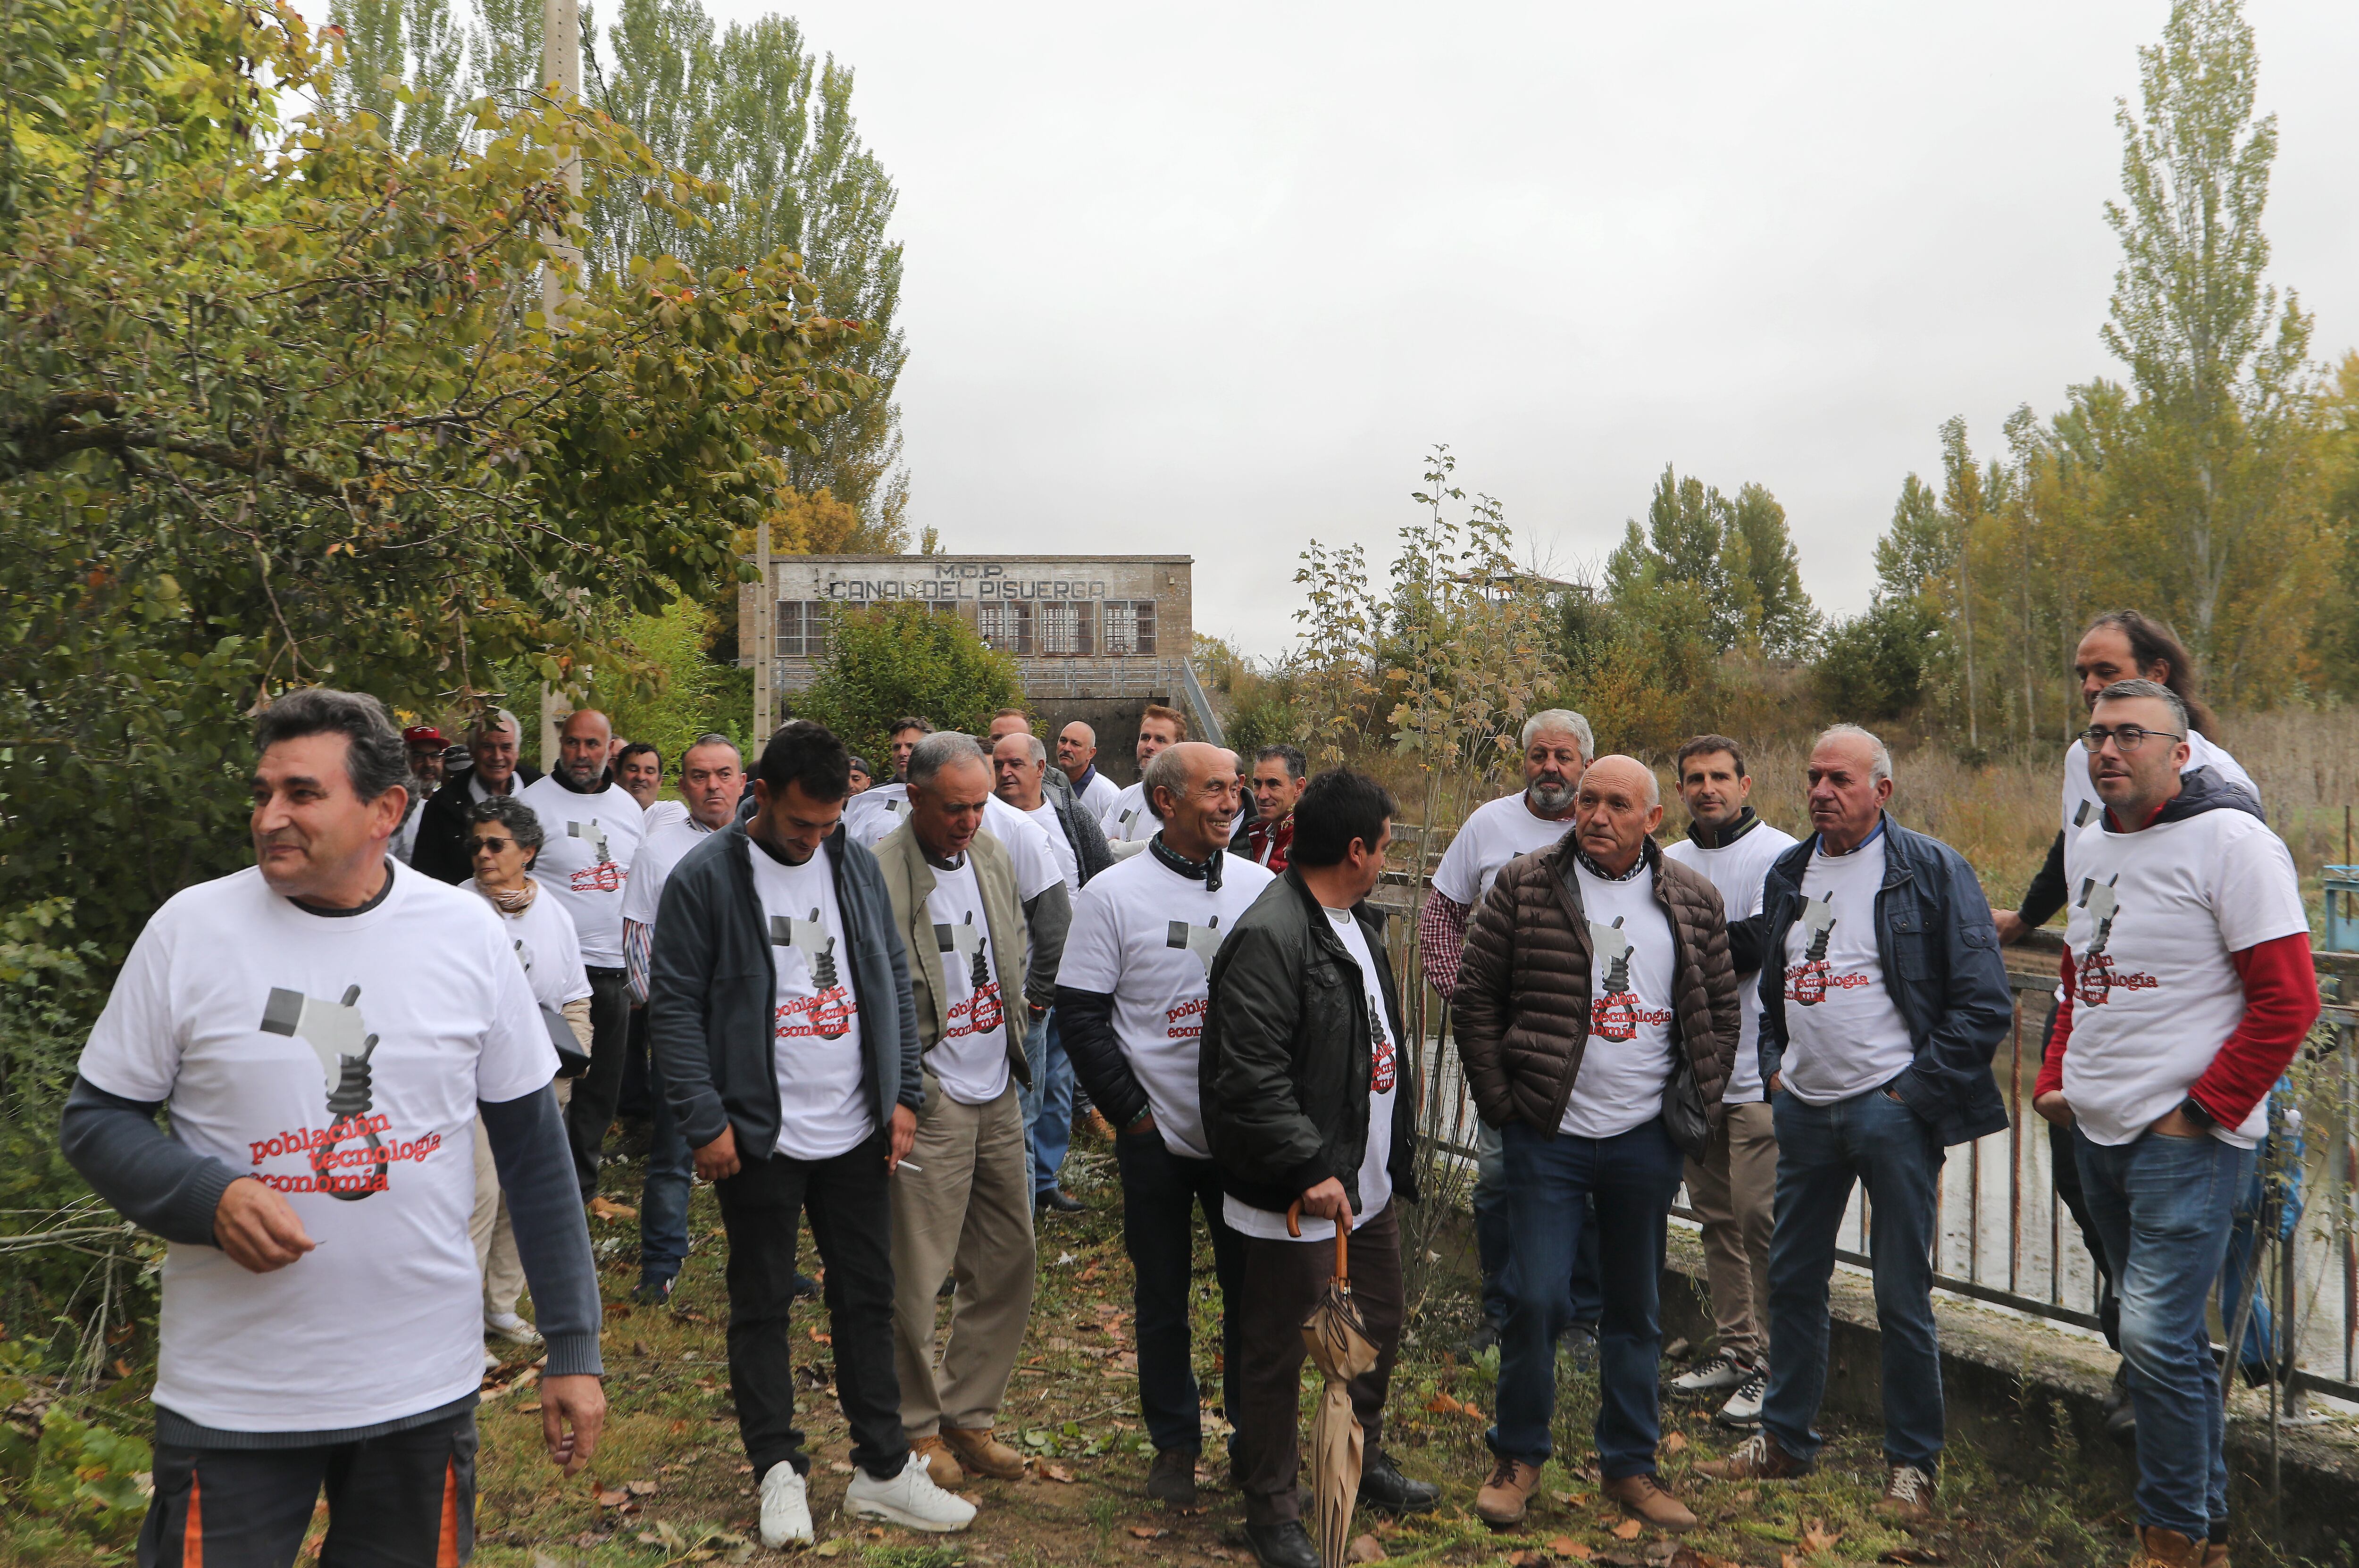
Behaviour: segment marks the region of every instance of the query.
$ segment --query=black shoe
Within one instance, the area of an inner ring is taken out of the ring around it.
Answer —
[[[796,1299],[810,1299],[818,1297],[821,1291],[821,1282],[799,1271],[794,1274],[790,1293]]]
[[[1469,1357],[1478,1357],[1499,1344],[1500,1335],[1498,1325],[1486,1320],[1476,1328],[1466,1343],[1466,1353]]]
[[[675,1278],[670,1276],[645,1276],[632,1292],[631,1300],[636,1305],[664,1307],[669,1304],[675,1283]]]
[[[945,1277],[937,1292],[938,1299],[947,1299],[953,1295],[955,1289],[955,1277]]]
[[[1058,1188],[1053,1187],[1035,1195],[1035,1215],[1045,1213],[1071,1214],[1086,1212],[1086,1205]]]
[[[1298,1520],[1267,1525],[1245,1524],[1245,1535],[1258,1563],[1264,1568],[1319,1568],[1320,1558],[1303,1525]]]
[[[1399,1514],[1429,1511],[1437,1507],[1441,1490],[1438,1485],[1408,1477],[1399,1471],[1387,1454],[1380,1450],[1368,1450],[1364,1455],[1359,1483],[1358,1504],[1378,1511]]]
[[[1197,1505],[1197,1487],[1195,1479],[1196,1452],[1182,1450],[1160,1450],[1156,1454],[1147,1476],[1147,1491],[1149,1498],[1176,1508],[1191,1509]]]
[[[2125,1358],[2119,1363],[2101,1403],[2101,1410],[2108,1420],[2119,1411],[2127,1406],[2130,1397],[2128,1388],[2128,1364]]]
[[[1597,1364],[1599,1346],[1595,1324],[1574,1323],[1569,1325],[1558,1341],[1558,1350],[1570,1356],[1576,1367],[1590,1368]]]
[[[2136,1440],[2136,1422],[2135,1406],[2127,1386],[2127,1364],[2125,1359],[2117,1373],[2115,1386],[2118,1395],[2109,1390],[2104,1422],[2108,1435],[2124,1444],[2134,1444]]]

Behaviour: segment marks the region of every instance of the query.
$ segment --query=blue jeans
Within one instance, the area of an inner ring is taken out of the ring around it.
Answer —
[[[2255,1170],[2256,1155],[2211,1137],[2172,1138],[2148,1132],[2125,1146],[2103,1147],[2076,1133],[2075,1144],[2085,1195],[2119,1285],[2122,1303],[2121,1336],[2136,1421],[2139,1479],[2135,1498],[2141,1524],[2204,1540],[2212,1520],[2227,1519],[2223,1410],[2206,1324],[2206,1301],[2225,1256],[2234,1207]]]
[[[1513,1249],[1500,1131],[1479,1120],[1476,1124],[1477,1177],[1472,1199],[1484,1317],[1495,1334],[1503,1327],[1507,1311],[1506,1271]],[[1570,1321],[1594,1332],[1601,1312],[1596,1228],[1593,1224],[1583,1224],[1570,1278]]]
[[[1773,1115],[1779,1149],[1769,1268],[1770,1367],[1762,1425],[1787,1454],[1813,1461],[1824,1441],[1814,1429],[1828,1375],[1830,1332],[1829,1294],[1841,1227],[1855,1181],[1866,1189],[1870,1206],[1870,1253],[1881,1349],[1881,1376],[1886,1461],[1934,1474],[1944,1441],[1944,1411],[1940,1357],[1930,1294],[1939,1177],[1946,1154],[1933,1128],[1879,1087],[1828,1106],[1810,1106],[1786,1090],[1774,1096]]]
[[[2270,1133],[2256,1152],[2253,1173],[2236,1205],[2226,1256],[2221,1270],[2218,1298],[2223,1332],[2233,1329],[2240,1292],[2251,1291],[2252,1303],[2239,1361],[2247,1377],[2267,1377],[2277,1357],[2275,1326],[2268,1303],[2255,1274],[2265,1226],[2282,1240],[2293,1238],[2304,1208],[2304,1145],[2299,1127],[2283,1126],[2273,1103]],[[2274,1143],[2289,1140],[2288,1158],[2284,1161],[2285,1191],[2268,1194],[2265,1171]]]
[[[1053,1008],[1028,1032],[1026,1048],[1033,1083],[1021,1098],[1032,1161],[1033,1188],[1036,1198],[1055,1190],[1059,1173],[1071,1143],[1075,1080],[1070,1060],[1063,1049]]]
[[[1658,1284],[1665,1258],[1668,1213],[1683,1175],[1683,1157],[1657,1118],[1608,1140],[1545,1134],[1518,1120],[1503,1128],[1503,1162],[1514,1249],[1506,1274],[1509,1307],[1502,1330],[1496,1420],[1486,1439],[1500,1456],[1541,1465],[1551,1452],[1556,1339],[1571,1320],[1566,1283],[1585,1230],[1596,1232],[1603,1289],[1598,1340],[1602,1398],[1594,1430],[1602,1476],[1608,1480],[1655,1472],[1659,1418],[1657,1371],[1659,1356]]]
[[[650,1097],[650,1135],[640,1208],[641,1272],[643,1280],[670,1280],[678,1275],[688,1251],[687,1217],[694,1169],[692,1155],[681,1135],[668,1093],[657,1092]],[[661,1074],[650,1072],[656,1085],[662,1085]]]

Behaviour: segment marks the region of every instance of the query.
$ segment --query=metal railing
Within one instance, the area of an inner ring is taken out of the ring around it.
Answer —
[[[2250,1229],[2258,1238],[2245,1273],[2270,1314],[2269,1360],[2287,1372],[2281,1388],[2359,1400],[2359,954],[2314,953],[2327,1005],[2277,1098],[2288,1131],[2263,1145],[2264,1202]],[[1934,1284],[1954,1295],[2084,1329],[2099,1329],[2099,1271],[2055,1185],[2049,1129],[2030,1106],[2062,942],[2052,933],[2037,932],[2007,952],[2016,1017],[1993,1066],[2011,1109],[2007,1130],[1949,1152],[1938,1199]],[[1424,1119],[1428,1136],[1449,1156],[1472,1160],[1473,1149],[1441,1130],[1473,1127],[1445,1009],[1435,1008],[1425,1052],[1424,1080],[1435,1111]],[[1417,975],[1414,898],[1421,897],[1426,880],[1405,868],[1389,871],[1374,902],[1393,914],[1387,934],[1397,975]],[[1869,1201],[1855,1192],[1845,1227],[1857,1243],[1837,1250],[1843,1263],[1871,1268]],[[1448,835],[1401,823],[1395,827],[1405,858],[1435,861]],[[1683,1197],[1674,1213],[1692,1221]],[[2240,1325],[2223,1321],[2223,1340]]]

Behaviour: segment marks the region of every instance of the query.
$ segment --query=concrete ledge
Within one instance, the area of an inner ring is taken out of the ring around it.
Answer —
[[[2059,1332],[2037,1320],[1936,1295],[1936,1312],[1942,1353],[1948,1436],[1980,1449],[1997,1472],[2032,1477],[2068,1464],[2118,1489],[2125,1512],[2136,1483],[2135,1454],[2105,1434],[2101,1405],[2116,1360],[2105,1345]],[[2277,1457],[2282,1500],[2280,1541],[2288,1558],[2359,1568],[2359,1428],[2339,1423],[2280,1430]],[[1827,1408],[1873,1426],[1881,1422],[1880,1336],[1868,1281],[1839,1269],[1833,1281]],[[2239,1389],[2227,1435],[2232,1510],[2241,1531],[2271,1537],[2270,1448],[2266,1400]],[[1691,1232],[1674,1227],[1662,1293],[1663,1335],[1703,1344],[1714,1334],[1700,1247]]]

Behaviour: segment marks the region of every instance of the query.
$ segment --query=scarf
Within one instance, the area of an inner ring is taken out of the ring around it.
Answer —
[[[1203,881],[1208,892],[1218,892],[1222,885],[1222,867],[1224,852],[1217,849],[1203,862],[1189,860],[1166,846],[1159,831],[1148,840],[1148,849],[1162,865],[1187,879]]]
[[[528,909],[538,894],[538,883],[527,876],[517,888],[494,890],[486,888],[478,878],[473,883],[474,889],[505,915],[519,916]]]

